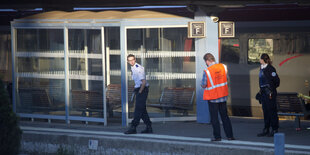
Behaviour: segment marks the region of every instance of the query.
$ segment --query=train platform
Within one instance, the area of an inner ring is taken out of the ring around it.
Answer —
[[[212,128],[211,124],[202,124],[195,121],[163,122],[153,122],[153,134],[142,134],[139,132],[146,127],[142,122],[137,129],[138,134],[128,135],[122,134],[127,128],[121,126],[120,122],[109,123],[108,127],[102,124],[95,124],[91,123],[87,124],[76,122],[70,124],[66,124],[58,122],[53,122],[49,123],[41,121],[21,121],[20,126],[23,131],[22,148],[22,154],[30,154],[34,152],[41,153],[54,153],[63,149],[72,154],[240,154],[274,154],[274,137],[256,137],[257,133],[261,132],[263,125],[263,119],[250,117],[230,117],[232,122],[233,130],[236,140],[231,141],[227,141],[222,127],[221,128],[223,141],[217,142],[211,142],[212,134]],[[285,154],[310,154],[310,120],[301,120],[301,130],[296,132],[294,120],[280,120],[280,124],[279,133],[284,133],[285,137]]]

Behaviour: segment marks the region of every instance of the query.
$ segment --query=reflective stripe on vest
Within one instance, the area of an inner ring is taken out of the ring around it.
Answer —
[[[227,82],[215,85],[214,85],[213,81],[211,77],[210,71],[207,69],[206,72],[207,72],[208,80],[210,80],[211,85],[208,89],[208,87],[205,88],[205,90],[211,90],[215,88],[227,85]]]

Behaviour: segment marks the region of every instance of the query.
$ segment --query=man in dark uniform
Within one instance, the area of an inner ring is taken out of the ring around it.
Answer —
[[[149,85],[146,79],[144,68],[144,67],[137,63],[136,62],[135,56],[131,54],[130,53],[127,57],[127,62],[131,65],[132,77],[135,83],[134,90],[136,94],[136,101],[134,115],[134,119],[132,120],[130,128],[125,132],[123,133],[128,134],[136,134],[136,128],[139,124],[141,118],[142,119],[146,125],[146,129],[140,132],[143,133],[152,133],[153,131],[152,132],[151,122],[146,109],[146,101],[148,94],[149,88],[148,90]]]
[[[280,85],[280,80],[276,72],[276,69],[271,65],[271,61],[268,55],[264,53],[264,54],[261,55],[260,64],[261,62],[261,68],[259,74],[260,97],[259,99],[262,106],[264,117],[264,128],[262,132],[256,135],[259,137],[266,136],[273,137],[276,132],[277,134],[279,126],[279,122],[277,112],[277,107],[276,100],[277,92],[276,88]],[[268,131],[271,126],[272,130],[270,132]]]

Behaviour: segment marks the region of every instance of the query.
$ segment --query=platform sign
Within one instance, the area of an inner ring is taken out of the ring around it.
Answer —
[[[206,33],[205,22],[201,21],[203,22],[198,22],[194,21],[196,22],[189,22],[188,25],[188,38],[204,38]]]
[[[220,21],[219,24],[219,38],[231,38],[235,37],[235,23],[231,21]]]

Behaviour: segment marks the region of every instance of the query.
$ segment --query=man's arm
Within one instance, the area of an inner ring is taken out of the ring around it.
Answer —
[[[201,83],[201,87],[204,88],[208,87],[207,86],[207,80],[205,71],[203,71],[203,75]]]
[[[142,81],[141,88],[140,86],[139,93],[143,93],[142,92],[144,89],[146,84],[146,80],[144,79],[140,80]]]

